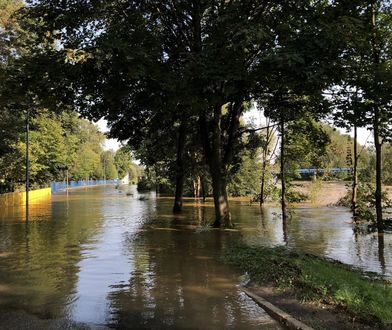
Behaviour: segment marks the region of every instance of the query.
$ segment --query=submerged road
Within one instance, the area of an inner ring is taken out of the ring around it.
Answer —
[[[203,204],[190,199],[185,201],[183,215],[175,216],[171,213],[172,200],[168,198],[156,198],[154,193],[138,195],[134,186],[118,191],[111,185],[90,188],[81,188],[58,194],[47,200],[31,206],[29,225],[24,224],[24,209],[15,207],[0,210],[0,329],[103,329],[107,327],[141,329],[279,329],[279,325],[239,289],[238,285],[243,278],[237,270],[220,262],[218,258],[223,248],[234,241],[271,246],[284,245],[306,252],[335,259],[368,271],[376,272],[385,277],[392,278],[392,235],[365,234],[353,231],[349,212],[342,208],[298,208],[293,211],[291,219],[283,226],[277,208],[267,207],[261,212],[258,206],[250,206],[245,202],[231,202],[231,209],[237,230],[210,230],[207,225],[213,218],[213,204]]]
[[[0,329],[34,328],[38,329],[103,328],[107,327],[141,329],[278,329],[282,328],[238,288],[241,274],[216,260],[221,249],[233,239],[239,238],[240,233],[205,230],[200,226],[203,216],[203,208],[189,206],[183,216],[171,215],[171,201],[163,199],[158,201],[153,194],[139,196],[133,187],[129,187],[134,196],[126,196],[126,191],[116,191],[112,185],[71,191],[53,196],[52,200],[32,206],[30,223],[26,226],[23,221],[23,209],[3,209],[0,215]]]

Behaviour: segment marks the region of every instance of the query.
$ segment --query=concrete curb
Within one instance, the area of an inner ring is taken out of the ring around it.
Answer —
[[[243,292],[251,298],[258,304],[272,317],[280,322],[289,329],[298,330],[314,330],[314,329],[297,320],[287,313],[278,308],[263,298],[257,295],[251,291],[245,288],[241,288]]]

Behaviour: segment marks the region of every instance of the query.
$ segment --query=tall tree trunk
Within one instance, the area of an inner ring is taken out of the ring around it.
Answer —
[[[267,197],[265,193],[266,181],[267,166],[271,163],[271,158],[275,153],[279,141],[277,140],[272,150],[270,150],[270,147],[273,140],[274,134],[274,130],[270,125],[270,120],[268,119],[266,131],[266,142],[264,146],[263,147],[263,151],[262,174],[261,178],[260,201],[260,207],[262,207],[265,202],[266,198]]]
[[[286,200],[286,185],[285,164],[285,141],[285,122],[284,117],[285,116],[281,115],[280,123],[281,137],[281,165],[281,201],[282,217],[283,221],[286,221],[287,217]]]
[[[226,183],[221,174],[219,169],[211,169],[212,185],[213,191],[213,195],[215,210],[215,221],[213,225],[214,227],[218,228],[222,226],[227,227],[232,227],[230,209],[229,211],[229,206],[226,185]]]
[[[160,185],[159,182],[158,178],[159,174],[158,169],[157,171],[156,166],[155,168],[156,183],[155,187],[156,195],[158,198],[160,188],[159,185]]]
[[[175,197],[173,209],[173,213],[179,213],[182,211],[183,201],[183,190],[185,178],[184,163],[184,159],[185,139],[186,135],[184,122],[181,122],[179,129],[177,149],[176,170],[176,184]]]
[[[228,124],[224,133],[227,139],[223,145],[222,136],[223,134],[221,125],[222,119],[222,107],[224,102],[219,103],[213,109],[213,115],[210,122],[207,122],[207,117],[205,112],[201,114],[200,121],[201,137],[206,160],[210,170],[212,181],[216,218],[214,226],[219,226],[232,227],[231,216],[229,208],[227,189],[227,171],[228,167],[233,161],[235,147],[238,142],[238,129],[240,124],[239,120],[240,116],[243,111],[243,103],[241,99],[235,102],[226,103]]]
[[[374,107],[373,105],[374,115],[373,127],[374,133],[374,140],[376,155],[376,189],[375,193],[376,213],[377,228],[380,233],[383,232],[382,198],[382,183],[381,179],[382,165],[382,144],[380,140],[380,109],[377,101],[377,97],[375,94],[375,90],[373,90],[373,97]],[[377,84],[377,70],[380,63],[380,51],[378,43],[377,28],[377,13],[378,15],[377,0],[371,1],[372,19],[372,46],[374,70],[374,84]]]
[[[202,201],[205,202],[206,200],[206,186],[204,177],[201,177],[201,191]]]
[[[265,201],[265,195],[264,197],[265,187],[265,178],[266,164],[266,160],[263,155],[262,171],[261,180],[260,198],[260,207],[262,207]]]
[[[381,179],[382,167],[382,146],[380,141],[379,130],[379,110],[377,106],[375,106],[374,132],[374,139],[376,155],[376,189],[375,194],[376,214],[377,226],[379,233],[383,232],[383,225],[382,204],[382,183]]]
[[[357,212],[357,202],[358,182],[358,156],[357,135],[357,126],[358,125],[354,124],[354,137],[353,160],[354,161],[353,166],[353,178],[352,193],[352,197],[351,204],[353,215],[354,221],[356,220]]]
[[[226,173],[224,163],[222,157],[222,142],[221,138],[222,134],[221,125],[221,121],[222,111],[221,106],[218,105],[213,108],[213,119],[210,126],[207,124],[207,120],[205,114],[201,115],[200,122],[201,136],[206,160],[211,174],[212,182],[213,194],[215,213],[215,221],[213,225],[215,227],[219,227],[223,226],[228,227],[232,226],[226,187]],[[209,138],[208,125],[212,132],[211,143]]]
[[[194,181],[194,196],[195,198],[199,198],[200,196],[200,187],[201,183],[200,183],[201,181],[200,176],[197,176]]]
[[[210,168],[212,179],[212,183],[216,218],[214,223],[214,227],[221,227],[219,226],[231,227],[231,216],[228,203],[226,181],[225,179],[226,175],[224,168],[225,167],[222,160],[222,134],[221,123],[222,109],[220,105],[216,105],[214,109],[212,144],[212,158],[210,162]]]
[[[263,149],[262,153],[263,155],[262,168],[261,180],[260,199],[260,207],[262,207],[265,201],[265,182],[267,161],[269,145],[270,137],[270,132],[269,121],[267,126],[266,133],[266,138],[265,136],[266,142],[264,146],[263,145]]]

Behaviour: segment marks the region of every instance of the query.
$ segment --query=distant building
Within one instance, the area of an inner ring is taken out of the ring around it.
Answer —
[[[128,174],[121,180],[120,184],[127,185],[129,184],[129,174]]]

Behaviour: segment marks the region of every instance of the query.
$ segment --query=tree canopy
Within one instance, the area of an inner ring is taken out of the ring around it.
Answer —
[[[267,116],[280,127],[282,168],[290,150],[290,130],[300,133],[295,139],[310,141],[315,151],[312,162],[325,146],[326,136],[318,127],[316,122],[334,112],[337,125],[347,127],[354,125],[371,126],[375,133],[377,183],[381,180],[381,139],[387,139],[389,134],[391,96],[390,43],[390,1],[313,1],[309,0],[276,2],[268,0],[222,1],[211,0],[175,1],[90,1],[76,2],[53,0],[30,1],[18,12],[20,30],[25,37],[17,42],[19,56],[12,56],[12,64],[4,71],[8,82],[1,95],[6,95],[11,85],[21,97],[17,107],[23,110],[29,102],[35,109],[48,108],[56,112],[71,109],[94,121],[103,118],[108,121],[110,136],[124,141],[150,166],[169,169],[176,182],[176,197],[174,210],[180,210],[185,176],[195,172],[195,163],[202,173],[208,167],[215,204],[216,226],[232,225],[226,188],[243,155],[251,150],[252,131],[240,119],[255,99],[264,109]],[[292,150],[298,158],[304,153],[297,148]],[[379,183],[376,195],[380,195]]]

